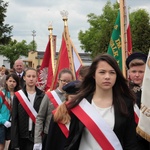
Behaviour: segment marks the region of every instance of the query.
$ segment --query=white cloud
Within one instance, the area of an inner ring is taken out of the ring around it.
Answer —
[[[92,13],[96,13],[94,14],[99,15],[102,13],[102,9],[106,3],[108,1],[106,0],[99,0],[101,1],[95,0],[74,0],[76,1],[64,0],[59,1],[53,0],[42,0],[44,1],[38,0],[6,0],[10,3],[7,9],[7,14],[6,21],[9,25],[13,25],[13,38],[19,41],[26,40],[29,44],[33,39],[32,35],[32,31],[35,30],[36,32],[35,41],[37,42],[39,51],[44,51],[48,40],[48,33],[49,35],[48,27],[50,23],[51,22],[52,22],[53,30],[53,34],[57,35],[57,51],[60,49],[62,32],[63,32],[64,25],[60,11],[65,10],[67,10],[69,14],[68,16],[68,20],[69,32],[72,40],[76,48],[79,52],[81,52],[80,47],[80,43],[78,39],[78,34],[80,30],[84,30],[88,29],[89,25],[87,22],[87,14]],[[130,6],[131,10],[135,10],[138,8],[143,8],[150,12],[150,1],[148,0],[144,0],[140,1],[134,0],[131,1],[127,0],[129,6]],[[117,0],[111,0],[112,4],[113,3]]]

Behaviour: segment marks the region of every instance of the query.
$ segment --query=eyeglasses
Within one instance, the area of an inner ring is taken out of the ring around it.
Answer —
[[[69,83],[71,81],[65,81],[67,80],[58,79],[63,83]]]

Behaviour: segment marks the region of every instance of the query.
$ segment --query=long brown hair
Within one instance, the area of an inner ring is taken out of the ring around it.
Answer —
[[[90,67],[88,72],[84,78],[84,79],[82,82],[79,92],[76,96],[69,104],[65,105],[64,104],[64,103],[57,108],[57,111],[61,111],[58,113],[56,113],[56,116],[54,114],[54,119],[56,118],[55,122],[59,121],[63,123],[63,121],[66,122],[66,117],[63,119],[64,114],[66,114],[66,110],[69,110],[79,104],[82,99],[87,97],[90,95],[88,94],[93,94],[96,88],[95,78],[94,80],[94,78],[98,63],[101,61],[104,61],[108,63],[115,71],[117,76],[116,81],[113,87],[113,102],[114,108],[119,110],[123,115],[128,115],[128,112],[127,107],[125,103],[125,98],[126,98],[130,99],[134,104],[135,102],[135,98],[133,92],[129,89],[128,84],[128,82],[124,77],[116,61],[113,57],[108,54],[101,54],[94,59]],[[59,114],[59,118],[57,115],[57,114]],[[70,119],[68,116],[68,120]]]
[[[14,87],[14,92],[18,91],[21,87],[20,88],[19,82],[19,78],[15,73],[10,73],[12,74],[8,74],[6,77],[6,82],[11,76],[16,82],[17,83],[15,89]],[[9,91],[8,87],[5,81],[5,87],[6,91]]]
[[[124,98],[126,97],[130,99],[131,99],[131,101],[135,102],[135,99],[133,93],[129,88],[127,83],[129,82],[124,78],[124,77],[116,61],[113,57],[108,54],[102,54],[98,56],[93,60],[93,61],[90,67],[88,72],[85,77],[82,83],[79,94],[76,97],[73,101],[72,100],[68,106],[68,109],[70,109],[74,107],[79,104],[82,99],[87,97],[90,94],[88,93],[92,94],[94,93],[96,86],[95,80],[94,78],[95,72],[97,68],[97,66],[100,61],[104,61],[108,63],[115,71],[117,76],[116,81],[113,87],[113,103],[115,108],[119,109],[122,114],[127,115],[128,113]]]

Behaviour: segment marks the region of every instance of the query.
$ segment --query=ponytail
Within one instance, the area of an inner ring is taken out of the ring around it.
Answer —
[[[57,122],[64,124],[66,124],[70,122],[71,118],[68,111],[66,106],[66,102],[63,102],[62,104],[58,106],[54,114],[54,121]]]

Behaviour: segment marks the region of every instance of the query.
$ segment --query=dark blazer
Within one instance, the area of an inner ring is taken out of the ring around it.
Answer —
[[[21,77],[19,77],[19,84],[22,89],[25,85],[25,82],[23,78],[24,74],[25,76],[25,71],[23,71],[23,73]],[[15,72],[15,68],[13,72],[13,73],[17,75],[18,75],[16,71]]]
[[[134,93],[136,98],[136,103],[140,109],[141,105],[141,93],[142,95],[141,87],[140,86],[135,84],[131,82],[129,82],[129,84],[130,90],[131,88]]]
[[[82,134],[85,126],[84,125],[74,114],[71,114],[71,119],[70,130],[68,139],[67,139],[62,135],[60,134],[64,134],[57,128],[59,128],[57,124],[52,121],[51,121],[48,135],[47,142],[46,150],[50,150],[48,149],[55,150],[78,150]],[[134,120],[133,102],[130,100],[126,98],[125,101],[126,104],[129,112],[129,116],[125,116],[120,113],[118,109],[115,108],[115,120],[114,131],[118,138],[123,148],[123,150],[137,150],[138,148],[137,149],[136,131],[135,132],[136,126]],[[90,103],[91,103],[92,97],[92,95],[87,98]]]
[[[19,139],[22,138],[29,138],[29,129],[28,131],[29,123],[29,117],[28,115],[21,104],[20,103],[17,97],[15,96],[14,95],[13,104],[12,118],[12,122],[11,139],[11,146],[12,148],[16,148],[19,147]],[[34,102],[34,106],[33,106],[35,109],[37,113],[39,110],[40,105],[42,100],[44,96],[44,92],[39,89],[36,86],[36,94]],[[34,136],[34,124],[33,122],[32,132],[31,130],[32,136],[33,138]],[[26,96],[28,97],[26,90],[26,87],[25,87],[22,89]]]
[[[25,82],[23,78],[24,74],[23,75],[20,79],[19,82],[21,88],[23,88],[25,86]]]
[[[135,95],[136,99],[136,103],[140,109],[141,105],[141,99],[142,91],[140,86],[135,84],[132,82],[130,82],[129,85],[130,89],[132,89]],[[137,134],[137,139],[139,150],[150,150],[150,143],[142,137],[141,136]]]
[[[42,150],[64,150],[64,147],[66,142],[66,138],[60,128],[56,122],[54,122],[53,117],[52,117],[50,121],[49,129],[46,141],[46,145],[43,145],[46,147]],[[42,145],[44,144],[43,142]]]
[[[21,88],[24,88],[25,84],[25,82],[23,78],[23,77],[25,74],[24,70],[23,73],[21,77],[19,77],[19,84]],[[18,74],[16,72],[13,73]]]
[[[136,128],[134,120],[134,116],[133,103],[132,101],[126,98],[125,101],[126,104],[129,112],[129,116],[125,116],[120,113],[118,109],[114,108],[115,110],[115,122],[114,129],[113,129],[119,140],[123,148],[123,150],[135,150],[139,149],[137,147],[136,132]],[[67,150],[77,150],[79,147],[80,142],[82,134],[84,127],[84,126],[80,120],[75,116],[73,117],[72,118],[70,129],[70,135],[68,139],[67,138],[67,143],[64,149]],[[88,97],[88,101],[91,103],[91,101],[92,97]]]

